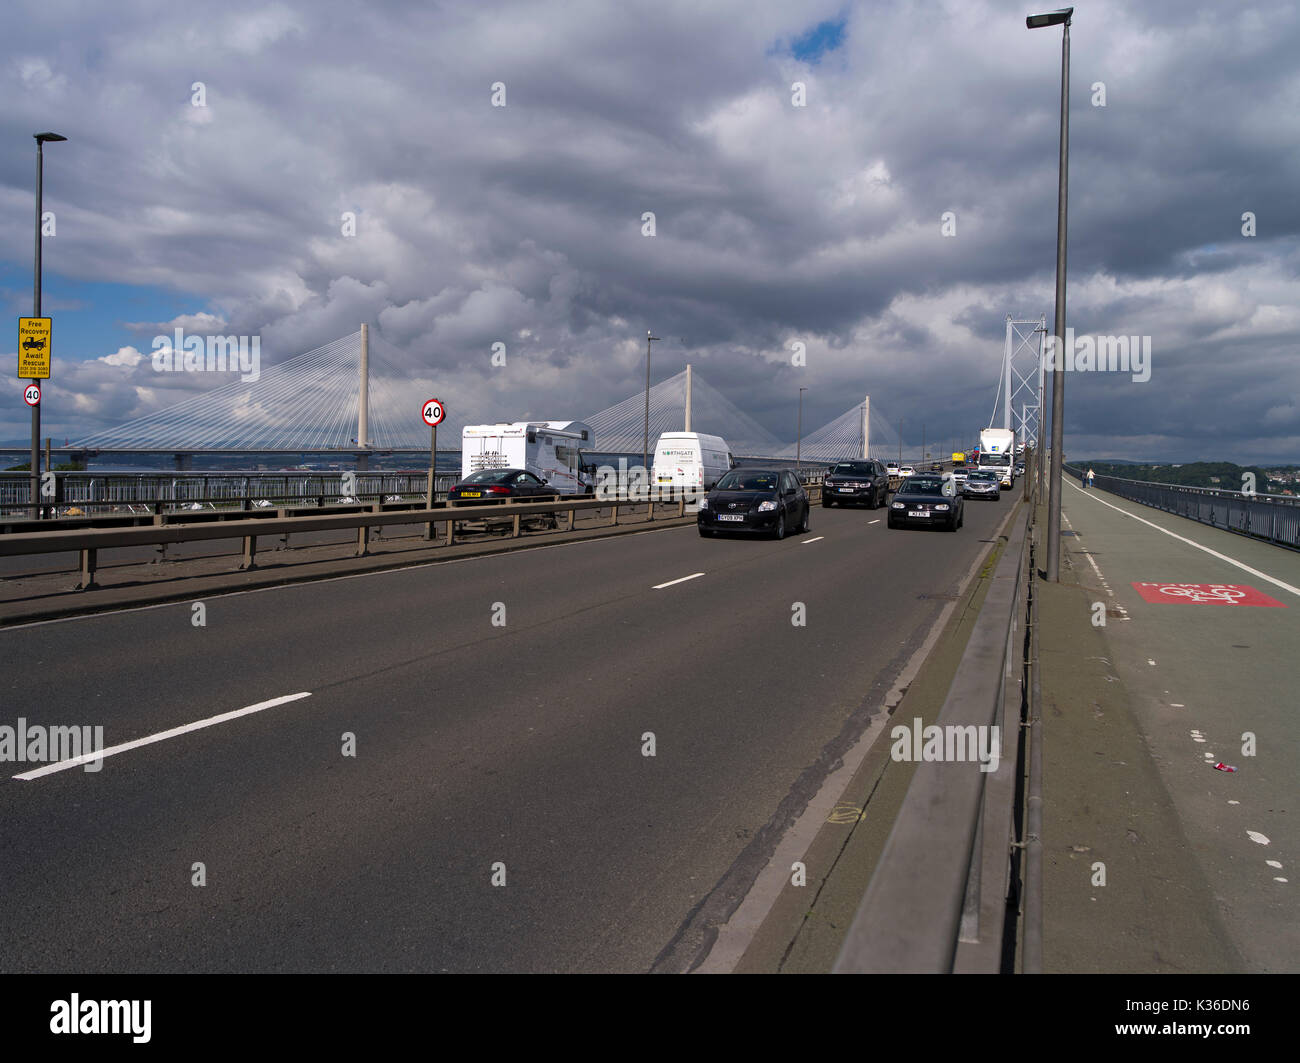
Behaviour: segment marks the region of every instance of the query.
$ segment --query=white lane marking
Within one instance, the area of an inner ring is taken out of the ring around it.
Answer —
[[[17,779],[27,781],[121,753],[133,749],[163,741],[181,735],[311,696],[311,692],[302,692],[262,702],[128,742],[48,765],[13,777]]]
[[[1148,658],[1148,659],[1147,663],[1151,666],[1155,666],[1156,662],[1152,659]]]
[[[1255,831],[1247,830],[1246,833],[1250,839],[1258,844],[1265,845],[1271,844],[1269,839],[1261,833]]]
[[[1286,883],[1290,880],[1284,877],[1274,877],[1273,881],[1281,883]]]
[[[1173,532],[1110,503],[1106,502],[1071,483],[1070,486],[1077,492],[1095,501],[1186,544],[1194,547],[1293,594],[1300,596],[1300,589],[1281,580],[1277,579],[1219,552]]]
[[[1238,805],[1241,803],[1237,800],[1231,800],[1231,798],[1228,802],[1229,805]]]
[[[706,573],[698,572],[697,573],[666,582],[655,586],[651,589],[662,589],[691,580],[702,576]]]
[[[823,536],[819,536],[802,542],[802,544],[806,544],[813,543],[818,541],[822,541],[825,537]]]
[[[873,525],[882,521],[878,518],[867,522],[870,524],[868,525]]]
[[[1266,865],[1272,868],[1280,870],[1283,866],[1281,862],[1274,860],[1265,860]]]

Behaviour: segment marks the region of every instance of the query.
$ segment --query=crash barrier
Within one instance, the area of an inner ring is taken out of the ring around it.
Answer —
[[[921,761],[833,969],[837,973],[914,973],[997,972],[1003,969],[1004,938],[1007,933],[1008,898],[1018,896],[1012,858],[1017,849],[1014,815],[1020,783],[1020,724],[1026,708],[1026,604],[1030,570],[1026,562],[1031,508],[1025,504],[1023,513],[1013,517],[1004,549],[943,706],[934,723],[946,734],[970,736],[997,726],[1001,753],[994,770],[974,759]]]
[[[240,538],[244,542],[239,569],[255,569],[258,539],[277,535],[285,537],[306,532],[357,530],[356,556],[368,555],[369,529],[401,525],[425,524],[425,536],[436,541],[435,525],[442,525],[441,544],[455,543],[458,524],[481,521],[508,523],[510,537],[520,537],[526,521],[542,517],[558,527],[557,513],[566,515],[564,530],[573,530],[578,512],[609,510],[607,526],[616,526],[629,511],[648,503],[634,500],[606,500],[575,496],[557,497],[551,500],[525,503],[505,502],[484,504],[424,507],[373,505],[361,511],[307,516],[285,516],[275,513],[247,514],[247,521],[170,522],[130,528],[56,529],[16,532],[0,536],[0,556],[77,552],[80,556],[80,590],[94,589],[98,552],[104,549]],[[678,518],[686,514],[686,498],[679,497],[676,501],[649,502],[646,521],[656,520],[655,507],[670,506]]]
[[[1094,487],[1133,501],[1224,530],[1234,532],[1291,549],[1300,549],[1300,497],[1141,482],[1110,476],[1096,475]],[[1066,473],[1080,481],[1087,470],[1063,465]]]

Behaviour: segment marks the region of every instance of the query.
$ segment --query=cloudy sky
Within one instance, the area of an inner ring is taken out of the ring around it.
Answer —
[[[390,371],[413,399],[439,394],[458,421],[586,416],[643,388],[646,329],[655,330],[654,380],[694,363],[704,378],[780,438],[793,440],[799,387],[807,430],[840,416],[864,395],[911,441],[969,442],[994,409],[1007,317],[1053,319],[1061,29],[1026,30],[1024,3],[779,1],[519,2],[88,3],[8,0],[0,53],[0,294],[12,320],[0,348],[10,367],[0,440],[26,439],[30,421],[15,372],[18,316],[32,314],[34,132],[54,129],[70,140],[46,147],[44,312],[54,318],[56,360],[43,405],[43,427],[57,439],[82,437],[232,382],[231,374],[157,373],[150,357],[154,337],[174,331],[259,336],[265,367],[372,325]],[[1150,336],[1151,376],[1076,371],[1067,378],[1067,453],[1154,459],[1300,460],[1300,204],[1300,14],[1292,3],[1081,3],[1072,26],[1069,324],[1078,334]],[[493,343],[505,343],[506,365],[492,365]],[[806,366],[791,364],[794,343],[805,345]]]

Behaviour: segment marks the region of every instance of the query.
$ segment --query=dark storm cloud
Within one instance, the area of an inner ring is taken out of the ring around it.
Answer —
[[[666,338],[655,350],[656,379],[692,361],[707,379],[777,434],[788,438],[798,387],[806,386],[804,425],[816,428],[870,391],[874,408],[895,423],[935,394],[951,404],[950,422],[932,432],[972,437],[992,409],[1007,315],[1052,318],[1060,31],[1026,31],[1023,6],[995,3],[300,4],[123,4],[68,17],[59,4],[12,5],[0,69],[6,100],[0,168],[1,254],[17,265],[30,256],[30,132],[43,127],[69,134],[51,190],[61,228],[47,265],[75,279],[121,281],[185,292],[226,331],[262,334],[265,359],[281,361],[372,323],[414,388],[427,383],[491,421],[539,411],[578,416],[617,402],[643,387],[645,329]],[[1150,382],[1099,375],[1070,381],[1070,449],[1127,456],[1280,456],[1300,452],[1295,396],[1297,177],[1297,12],[1283,3],[1245,8],[1208,2],[1200,5],[1099,3],[1077,10],[1073,34],[1070,319],[1077,331],[1152,335],[1155,353]],[[162,379],[129,354],[61,368],[57,409],[78,410],[54,431],[92,430],[153,408],[203,380]],[[168,322],[139,322],[139,351]],[[512,352],[505,370],[488,362],[496,340]],[[807,369],[789,363],[794,340],[808,345]],[[207,108],[189,105],[195,81],[206,85]],[[1245,211],[1256,213],[1259,236],[1241,236]],[[807,107],[791,106],[794,81],[806,84]],[[493,83],[504,82],[508,106],[491,107]],[[341,235],[343,213],[356,212],[357,236]],[[956,236],[940,235],[943,212],[955,214]],[[643,212],[655,212],[656,236],[642,236]],[[1094,82],[1105,82],[1106,107],[1093,106]]]

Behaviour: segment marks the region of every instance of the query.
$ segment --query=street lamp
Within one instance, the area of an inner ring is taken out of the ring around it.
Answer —
[[[801,466],[801,440],[802,432],[801,428],[802,418],[802,394],[809,388],[801,386],[798,390],[799,409],[798,416],[797,441],[796,465],[798,470]]]
[[[1054,328],[1054,362],[1052,382],[1051,455],[1049,482],[1046,577],[1049,582],[1059,582],[1064,392],[1064,352],[1062,348],[1065,335],[1068,165],[1068,118],[1070,41],[1069,32],[1073,7],[1049,13],[1029,16],[1025,21],[1028,29],[1059,25],[1063,27],[1060,123],[1057,246]]]
[[[648,445],[649,410],[650,376],[650,363],[651,343],[661,339],[652,335],[650,330],[647,330],[646,384],[645,397],[645,414],[643,444],[643,474],[646,478],[647,487],[649,480]]]
[[[33,134],[38,147],[37,156],[35,230],[34,280],[33,316],[39,319],[42,315],[42,299],[41,290],[42,266],[43,163],[43,146],[45,142],[63,142],[68,138],[53,132]],[[39,504],[39,443],[41,420],[39,401],[31,407],[31,439],[30,484],[33,519],[41,519],[41,510]],[[38,380],[34,379],[30,383],[39,386]]]

